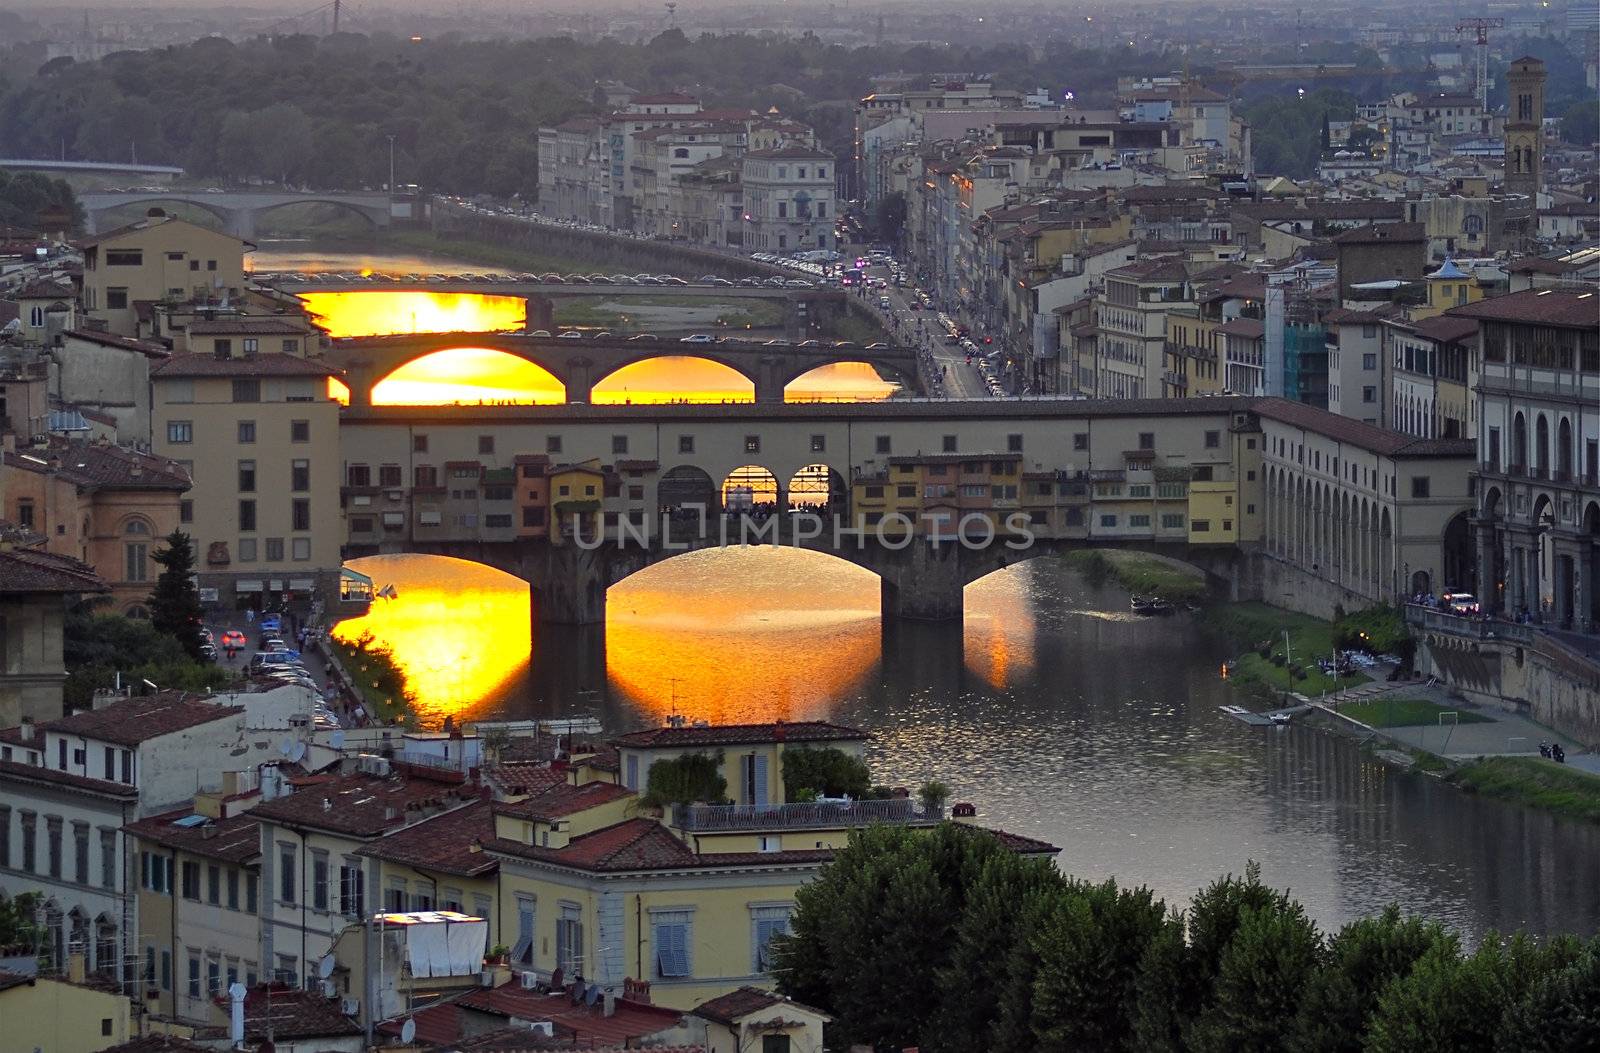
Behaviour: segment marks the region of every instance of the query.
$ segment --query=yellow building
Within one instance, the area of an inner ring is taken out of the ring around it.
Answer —
[[[83,956],[75,955],[70,959],[68,980],[0,970],[0,1049],[46,1053],[90,1053],[126,1042],[131,1035],[132,1002],[125,994],[85,983]]]
[[[239,297],[244,289],[243,253],[254,248],[250,243],[165,214],[154,208],[146,218],[92,238],[82,244],[84,256],[83,301],[88,315],[105,320],[112,332],[131,337],[139,335],[139,304],[199,300],[208,301]]]
[[[185,528],[195,540],[201,591],[226,607],[275,608],[290,595],[302,601],[316,588],[327,598],[334,596],[341,559],[340,458],[337,403],[328,396],[327,379],[334,371],[316,361],[277,351],[247,355],[242,345],[232,345],[227,354],[176,355],[151,371],[153,451],[178,463],[190,472],[192,517]]]
[[[688,754],[703,753],[717,758],[729,799],[735,804],[763,805],[784,800],[783,755],[788,748],[832,747],[857,758],[863,757],[867,733],[827,722],[807,722],[742,725],[686,725],[681,723],[631,733],[612,740],[618,751],[622,787],[640,793],[647,789],[650,768],[657,762],[675,760]]]
[[[1425,277],[1427,300],[1426,305],[1414,307],[1408,312],[1411,319],[1417,321],[1438,315],[1451,308],[1480,301],[1484,295],[1482,285],[1474,275],[1463,270],[1447,257],[1439,269]]]

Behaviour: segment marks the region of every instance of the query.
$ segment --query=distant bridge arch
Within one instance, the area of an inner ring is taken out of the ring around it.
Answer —
[[[357,192],[344,193],[240,190],[208,193],[175,189],[156,192],[80,194],[79,201],[85,210],[87,232],[102,233],[111,212],[124,207],[170,203],[191,205],[216,216],[230,234],[247,240],[255,236],[257,218],[265,213],[294,204],[316,204],[333,205],[361,214],[374,228],[390,226],[393,211],[390,196],[385,193]]]

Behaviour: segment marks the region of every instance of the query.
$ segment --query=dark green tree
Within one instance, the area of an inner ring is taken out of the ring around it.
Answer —
[[[10,898],[0,893],[0,954],[12,949],[29,951],[43,942],[44,930],[36,921],[36,911],[42,898],[41,893],[27,891]]]
[[[1221,957],[1211,1000],[1194,1024],[1190,1047],[1198,1053],[1276,1053],[1283,1048],[1283,1038],[1296,1014],[1302,990],[1318,969],[1323,951],[1320,934],[1299,903],[1291,901],[1260,907],[1245,907],[1241,912],[1239,925]]]
[[[1587,146],[1600,141],[1600,100],[1591,98],[1574,103],[1563,112],[1560,122],[1560,133],[1563,141],[1580,146]]]
[[[1290,1033],[1289,1049],[1294,1053],[1361,1053],[1367,1022],[1382,992],[1396,979],[1407,974],[1419,958],[1437,943],[1453,944],[1454,939],[1437,924],[1403,916],[1393,904],[1377,915],[1359,919],[1346,925],[1329,942],[1326,963],[1305,987],[1298,1014]]]
[[[1496,1053],[1582,1053],[1595,1050],[1600,1032],[1600,937],[1591,940],[1577,960],[1562,969],[1552,971],[1532,984],[1522,996],[1507,1007],[1495,1039]]]
[[[654,762],[647,773],[644,801],[656,807],[697,803],[723,803],[727,798],[727,781],[720,773],[721,757],[702,753],[693,753]]]
[[[847,795],[857,799],[865,797],[871,787],[870,773],[865,762],[860,758],[833,747],[811,748],[786,749],[783,755],[783,780],[786,800],[797,801],[799,791],[810,790],[825,796]]]
[[[990,1034],[991,1040],[988,1048],[992,1050],[1016,1050],[1032,1048],[1041,1033],[1053,1022],[1044,1016],[1034,995],[1035,983],[1041,967],[1040,941],[1032,938],[1014,940],[1002,955],[994,972],[996,1011]],[[1033,934],[1042,932],[1058,912],[1063,909],[1065,900],[1072,894],[1067,881],[1034,889],[1015,906],[1017,931]]]
[[[1331,151],[1331,137],[1330,120],[1328,112],[1325,109],[1322,114],[1320,134],[1320,149],[1325,154]]]
[[[195,578],[195,556],[191,538],[184,532],[176,530],[165,538],[166,545],[152,554],[151,558],[163,568],[149,597],[151,621],[155,629],[176,639],[191,660],[199,661],[201,657],[203,615]]]
[[[1111,1053],[1125,1048],[1132,1039],[1132,1021],[1137,1009],[1137,985],[1142,959],[1168,923],[1165,905],[1146,888],[1120,889],[1113,879],[1098,885],[1074,884],[1055,910],[1031,936],[1039,951],[1039,965],[1033,986],[1039,1051],[1101,1051]]]

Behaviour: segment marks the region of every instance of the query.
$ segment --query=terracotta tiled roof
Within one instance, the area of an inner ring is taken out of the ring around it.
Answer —
[[[1399,432],[1305,405],[1277,398],[1264,398],[1255,401],[1254,408],[1259,416],[1295,426],[1382,455],[1394,457],[1473,457],[1476,443],[1470,439],[1418,439]]]
[[[1051,843],[998,829],[987,830],[1005,847],[1016,853],[1026,855],[1045,855],[1054,856],[1062,850]]]
[[[1475,319],[1444,314],[1427,318],[1414,324],[1412,328],[1421,336],[1439,343],[1457,342],[1475,334],[1479,328]]]
[[[615,746],[640,748],[709,745],[733,745],[772,742],[860,741],[869,737],[867,733],[856,729],[821,721],[805,721],[756,724],[685,725],[680,727],[664,726],[625,734],[613,740]]]
[[[643,94],[631,96],[629,102],[636,105],[663,104],[683,105],[692,104],[698,104],[699,100],[695,97],[684,93],[668,92],[669,93]]]
[[[532,860],[589,871],[622,871],[690,868],[699,865],[700,858],[659,822],[651,819],[635,818],[574,838],[564,848],[549,848],[498,838],[484,845],[491,850]]]
[[[605,1016],[603,1006],[574,1005],[566,992],[549,993],[523,989],[519,983],[513,982],[495,988],[473,990],[456,1000],[458,1005],[479,1012],[525,1020],[549,1020],[560,1029],[569,1029],[575,1044],[587,1049],[593,1044],[639,1045],[641,1039],[679,1026],[683,1019],[680,1011],[619,998],[615,1002],[613,1016]]]
[[[1227,335],[1235,335],[1252,339],[1258,339],[1264,336],[1265,326],[1263,320],[1244,317],[1238,317],[1220,326],[1218,332]]]
[[[538,795],[516,802],[495,804],[494,813],[525,819],[551,821],[632,796],[634,792],[615,783],[591,782],[581,786],[558,785]]]
[[[228,706],[192,697],[181,691],[168,691],[144,697],[125,699],[94,710],[83,711],[61,719],[40,724],[43,729],[126,746],[136,746],[148,740],[245,713],[243,706]]]
[[[70,299],[75,295],[71,284],[47,279],[38,279],[25,284],[14,294],[17,299]]]
[[[1107,271],[1108,277],[1124,278],[1145,281],[1155,281],[1174,282],[1187,280],[1187,271],[1184,265],[1179,261],[1157,259],[1140,261]]]
[[[444,813],[381,837],[359,850],[359,854],[369,855],[407,866],[470,877],[491,873],[498,868],[498,861],[488,854],[475,850],[477,843],[494,839],[495,833],[490,801],[479,801],[460,809]]]
[[[336,832],[358,837],[377,837],[418,819],[417,809],[438,804],[449,808],[462,802],[465,791],[459,786],[437,782],[418,776],[383,776],[361,774],[335,778],[258,805],[251,811],[258,819]]]
[[[255,818],[247,813],[223,819],[207,819],[205,823],[177,825],[177,821],[196,815],[191,808],[184,808],[128,824],[123,830],[147,843],[159,845],[192,854],[234,863],[245,863],[260,855],[259,826]]]
[[[750,986],[744,986],[726,994],[702,1003],[691,1010],[693,1015],[721,1024],[734,1025],[749,1015],[776,1005],[788,1005],[829,1020],[833,1019],[821,1010],[800,1004],[773,992]]]
[[[502,761],[485,766],[481,769],[483,777],[504,795],[514,797],[540,794],[567,782],[569,769],[564,766],[555,767],[546,761]]]
[[[201,320],[190,323],[187,330],[190,335],[274,334],[279,335],[303,335],[308,331],[303,324],[285,318],[256,316],[250,317],[208,320]]]
[[[64,330],[63,337],[96,344],[102,346],[137,352],[153,359],[164,359],[170,357],[171,351],[162,344],[130,338],[104,331],[85,329]]]
[[[270,1027],[274,1040],[330,1038],[362,1034],[362,1030],[356,1021],[344,1015],[339,999],[326,997],[319,991],[300,990],[281,985],[258,985],[247,990],[244,1002],[244,1031],[247,1040],[257,1041],[266,1038]],[[228,998],[224,996],[214,1000],[219,1007],[228,1008]]]
[[[0,992],[8,989],[33,983],[37,977],[21,973],[4,970],[0,970]]]
[[[37,548],[13,548],[0,551],[0,594],[61,593],[87,593],[108,591],[108,587],[89,565],[67,556],[57,555]]]
[[[13,761],[0,761],[0,777],[64,787],[95,793],[104,796],[132,799],[138,797],[135,787],[46,768],[41,765],[24,764]]]
[[[126,490],[187,490],[193,485],[187,471],[173,461],[108,443],[73,440],[53,435],[44,446],[26,447],[5,454],[5,464],[15,469],[56,476],[87,489]]]
[[[152,377],[246,377],[255,376],[322,377],[338,375],[344,371],[323,364],[318,361],[280,352],[260,354],[250,357],[220,359],[211,354],[197,353],[176,356],[151,371]]]
[[[769,150],[751,151],[745,154],[746,159],[784,159],[807,160],[833,160],[833,155],[824,151],[798,145],[791,145]]]
[[[1381,242],[1410,243],[1427,241],[1426,230],[1422,223],[1394,223],[1372,224],[1354,228],[1335,235],[1331,240],[1336,244],[1367,244]]]
[[[176,1036],[160,1034],[153,1034],[140,1037],[118,1045],[102,1049],[97,1053],[215,1053],[215,1047],[203,1045]]]
[[[1592,328],[1600,326],[1600,295],[1591,289],[1528,290],[1490,298],[1450,309],[1447,314],[1454,317],[1505,322],[1550,325],[1569,328]]]

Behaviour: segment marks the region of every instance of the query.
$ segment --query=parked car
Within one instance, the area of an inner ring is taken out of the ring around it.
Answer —
[[[715,342],[714,337],[708,334],[700,333],[696,333],[680,338],[679,342],[690,344],[709,344]]]

